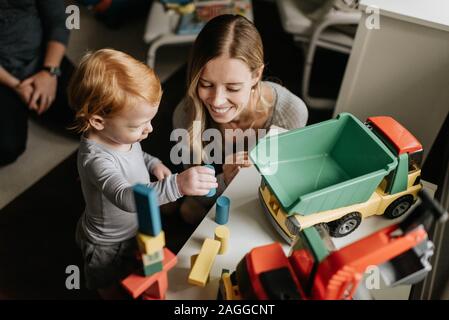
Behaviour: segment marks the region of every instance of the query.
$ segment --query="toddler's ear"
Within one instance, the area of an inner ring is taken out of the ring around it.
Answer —
[[[102,117],[98,115],[92,115],[89,120],[90,126],[99,131],[100,131],[104,129],[104,121],[103,117]]]

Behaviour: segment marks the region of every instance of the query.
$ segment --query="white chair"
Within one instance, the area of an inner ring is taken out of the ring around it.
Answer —
[[[157,51],[160,47],[165,45],[186,44],[193,43],[198,35],[196,34],[177,34],[176,30],[181,18],[181,16],[174,10],[166,10],[161,2],[154,0],[148,16],[143,39],[145,43],[149,44],[147,55],[147,64],[154,69],[156,62],[156,57]],[[249,20],[253,21],[252,0],[235,0],[234,2],[239,4],[243,7],[247,7],[251,8],[244,14]]]
[[[276,0],[280,16],[284,30],[293,35],[294,40],[302,43],[305,50],[304,68],[302,80],[302,97],[307,105],[312,108],[321,109],[331,109],[337,104],[335,100],[310,96],[309,89],[312,67],[316,49],[320,47],[339,52],[349,54],[351,50],[354,40],[354,36],[343,31],[339,28],[343,26],[357,26],[361,17],[361,12],[357,10],[340,10],[332,8],[315,22],[302,12],[296,1],[302,0]]]
[[[164,45],[168,45],[189,43],[193,43],[196,38],[196,35],[180,35],[176,34],[175,30],[181,16],[173,10],[166,10],[161,2],[154,0],[148,17],[143,38],[145,43],[149,44],[147,55],[147,64],[154,69],[156,61],[156,53],[159,48]]]

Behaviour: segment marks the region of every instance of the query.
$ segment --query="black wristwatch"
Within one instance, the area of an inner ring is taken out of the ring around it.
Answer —
[[[59,67],[49,66],[43,66],[42,69],[48,72],[53,76],[59,77],[61,74],[61,69]]]

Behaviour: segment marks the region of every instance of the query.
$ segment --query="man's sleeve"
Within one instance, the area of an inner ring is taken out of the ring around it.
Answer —
[[[70,32],[66,27],[65,20],[66,22],[65,6],[63,0],[38,0],[37,5],[43,26],[46,41],[56,41],[61,43],[67,46]]]

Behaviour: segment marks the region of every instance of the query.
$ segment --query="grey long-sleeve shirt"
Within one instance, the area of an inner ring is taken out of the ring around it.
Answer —
[[[81,226],[87,238],[93,243],[108,244],[124,241],[135,236],[138,228],[137,217],[132,186],[138,183],[146,184],[154,189],[158,195],[160,205],[170,202],[175,201],[182,196],[178,189],[176,181],[176,174],[170,176],[163,180],[155,182],[150,182],[150,173],[153,168],[160,160],[142,151],[140,143],[134,143],[130,151],[124,152],[112,150],[82,136],[77,159],[77,163],[83,194],[86,204],[85,211],[81,220]]]

